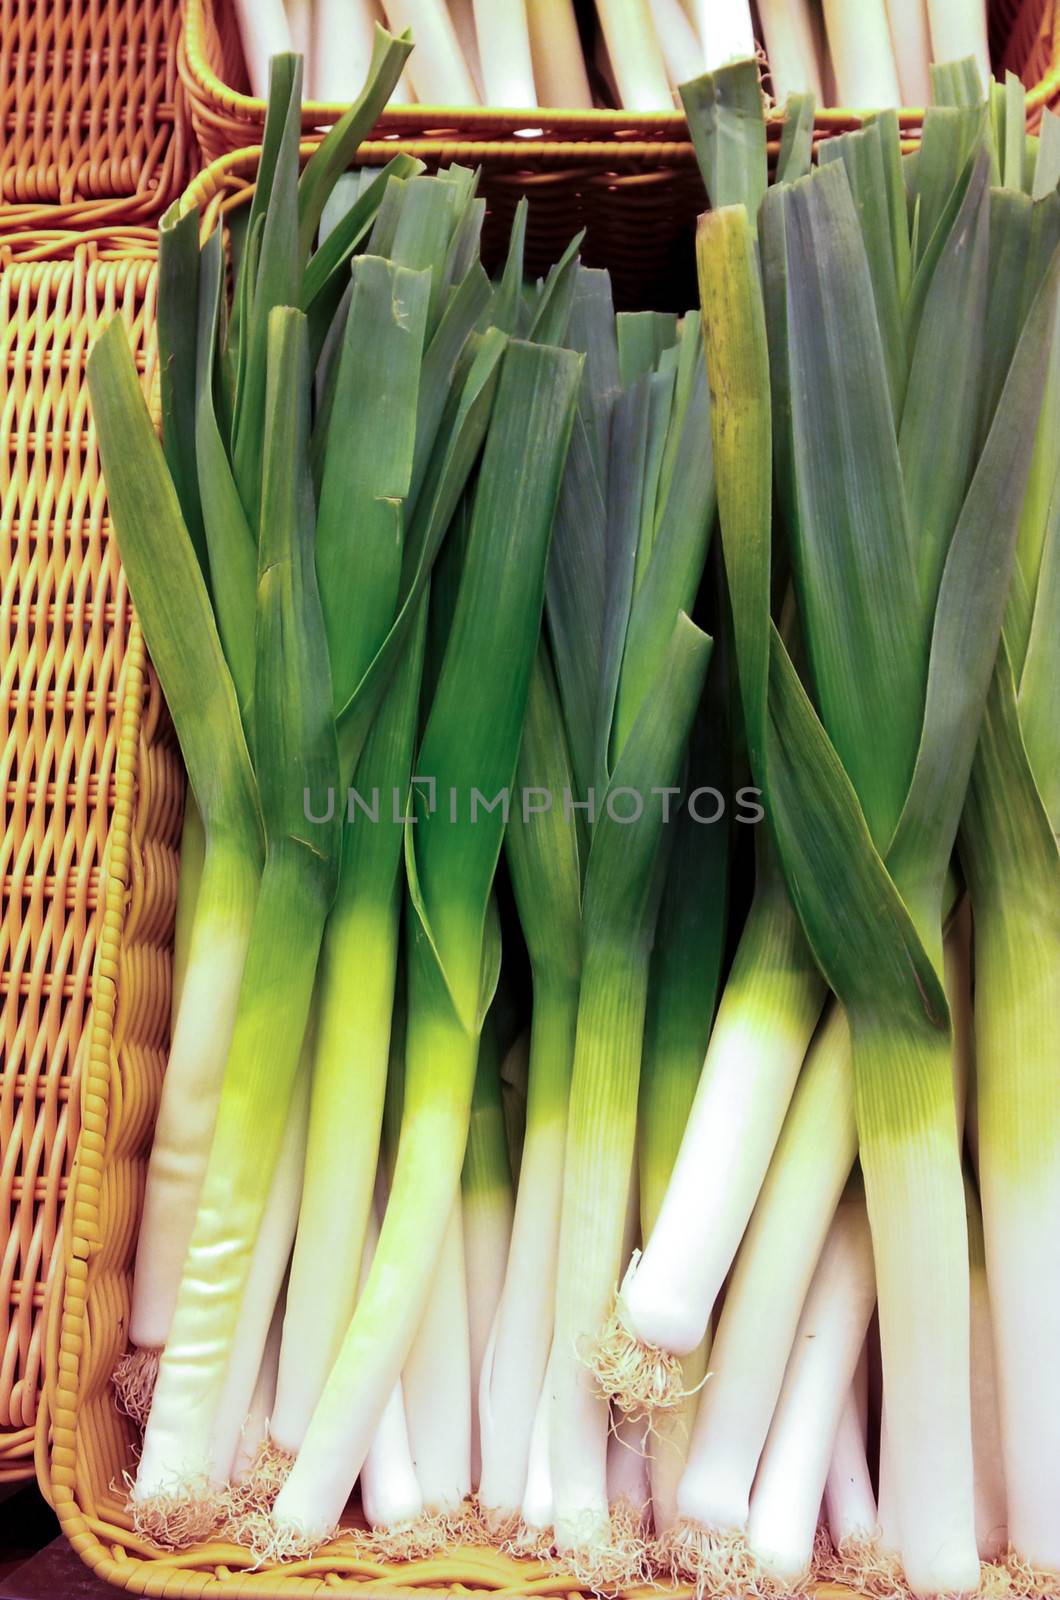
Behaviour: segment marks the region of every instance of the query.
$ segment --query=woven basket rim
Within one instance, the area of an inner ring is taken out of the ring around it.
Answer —
[[[614,145],[649,143],[657,149],[656,139],[667,139],[681,146],[688,144],[688,124],[683,112],[634,112],[608,109],[441,107],[417,104],[382,113],[376,129],[456,129],[457,137],[470,145],[482,140],[514,139],[518,131],[539,121],[557,134],[566,133],[569,140],[555,139],[539,148],[561,147],[568,142],[599,144],[614,154]],[[265,118],[266,102],[226,85],[207,59],[205,0],[187,0],[177,65],[202,114],[224,113],[256,125]],[[1060,6],[1054,5],[1053,42],[1053,70],[1027,93],[1027,108],[1031,113],[1060,87]],[[866,112],[842,107],[821,107],[815,112],[815,131],[822,134],[838,133],[861,125]],[[303,131],[333,125],[349,107],[342,103],[305,101],[302,108]],[[901,107],[897,113],[901,128],[918,129],[923,122],[924,107]],[[784,118],[779,110],[769,118],[770,131],[778,137]],[[453,135],[447,131],[447,146],[451,148]]]
[[[455,123],[458,137],[470,144],[482,139],[515,139],[517,131],[540,121],[558,134],[566,132],[570,141],[553,140],[555,146],[571,141],[607,145],[648,142],[646,135],[687,145],[689,128],[682,112],[635,112],[608,109],[436,107],[417,105],[383,113],[377,126],[381,133],[390,128],[451,129]],[[225,113],[253,124],[264,121],[266,102],[226,85],[207,60],[205,0],[186,0],[184,24],[178,49],[178,68],[199,111],[209,119]],[[1027,90],[1027,114],[1034,115],[1060,92],[1060,2],[1047,0],[1052,5],[1051,68],[1044,78]],[[843,107],[821,107],[815,112],[814,132],[828,136],[860,125],[866,113]],[[341,103],[305,101],[302,108],[303,131],[335,123],[348,107]],[[919,130],[925,115],[924,107],[901,107],[897,113],[901,129]],[[772,134],[778,137],[784,116],[778,111],[768,121]]]

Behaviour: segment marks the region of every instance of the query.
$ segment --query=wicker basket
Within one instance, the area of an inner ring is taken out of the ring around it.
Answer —
[[[176,64],[181,0],[0,0],[0,227],[5,233],[79,225],[100,228],[107,222],[152,220],[179,194],[192,169],[190,123]]]
[[[530,124],[549,142],[584,146],[591,175],[612,197],[624,194],[623,180],[649,165],[653,146],[656,167],[692,161],[685,120],[680,114],[612,111],[461,109],[414,106],[388,110],[380,120],[378,134],[406,139],[434,135],[449,144],[512,141]],[[260,143],[264,122],[264,102],[251,98],[232,0],[188,0],[179,58],[197,138],[208,162],[233,149]],[[989,0],[991,55],[997,69],[1017,71],[1029,90],[1028,115],[1036,123],[1044,105],[1060,102],[1060,6],[1056,0]],[[858,125],[858,113],[840,107],[820,110],[815,125],[817,138],[824,138]],[[309,133],[334,123],[343,107],[309,102],[303,108],[303,131]],[[900,112],[901,126],[911,139],[917,135],[924,116],[920,108]],[[666,146],[683,147],[679,156]]]
[[[185,775],[136,620],[130,629],[118,711],[113,820],[107,846],[89,1048],[84,1058],[80,1091],[82,1126],[48,1326],[47,1378],[38,1424],[38,1472],[66,1533],[88,1565],[108,1581],[145,1595],[236,1596],[434,1595],[475,1596],[578,1595],[575,1581],[541,1561],[519,1561],[489,1548],[459,1548],[444,1556],[394,1567],[366,1557],[354,1531],[309,1560],[256,1570],[245,1550],[219,1543],[174,1555],[161,1553],[130,1531],[122,1478],[134,1464],[135,1431],[114,1405],[109,1375],[125,1345],[138,1218],[167,1048],[177,854]],[[204,231],[216,226],[223,211],[247,196],[258,164],[256,150],[216,163],[195,181],[185,200],[202,208]],[[68,382],[80,391],[81,358],[97,313],[92,306]],[[84,477],[95,486],[97,463],[89,434]],[[845,1589],[821,1588],[821,1597],[849,1595]]]
[[[87,448],[88,426],[82,371],[89,337],[101,318],[119,308],[130,325],[141,360],[148,362],[153,311],[153,263],[146,257],[107,263],[93,246],[80,246],[74,259],[56,260],[63,239],[38,244],[54,258],[0,270],[0,438],[0,526],[3,554],[2,616],[5,651],[0,699],[3,754],[4,823],[0,867],[3,886],[0,986],[0,1480],[32,1475],[34,1426],[44,1365],[43,1330],[49,1267],[54,1255],[79,1122],[78,1079],[83,1063],[105,847],[116,797],[116,711],[125,694],[127,598],[116,554],[108,540],[97,463]]]
[[[360,161],[386,160],[399,148],[421,156],[431,167],[452,160],[482,168],[481,190],[490,206],[484,235],[487,260],[503,252],[516,200],[525,191],[531,198],[527,260],[535,273],[548,265],[580,228],[587,231],[584,260],[609,267],[620,307],[652,306],[681,311],[696,298],[690,235],[705,199],[684,117],[674,114],[637,115],[615,112],[448,110],[413,107],[386,111],[375,131],[376,143],[362,148]],[[249,97],[232,0],[188,0],[179,56],[197,139],[210,161],[261,142],[265,104]],[[1060,0],[992,0],[991,27],[994,61],[1019,71],[1029,86],[1028,115],[1033,125],[1049,99],[1060,101]],[[828,109],[816,117],[818,141],[859,124],[855,113]],[[334,123],[342,107],[306,104],[301,117],[306,135]],[[923,122],[921,110],[900,113],[908,149]],[[771,151],[778,149],[780,126],[771,128]],[[521,137],[531,121],[538,137]]]

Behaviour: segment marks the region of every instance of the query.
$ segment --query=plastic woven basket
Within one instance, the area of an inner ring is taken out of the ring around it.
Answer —
[[[190,125],[175,61],[181,22],[180,0],[0,0],[0,224],[5,232],[80,223],[99,228],[106,221],[151,220],[180,193],[190,171]]]
[[[111,1583],[153,1596],[275,1597],[357,1595],[477,1596],[578,1595],[577,1583],[545,1562],[515,1559],[494,1550],[462,1547],[429,1560],[390,1566],[366,1555],[354,1528],[309,1560],[255,1570],[250,1556],[235,1546],[216,1543],[174,1555],[160,1552],[132,1532],[124,1506],[124,1476],[134,1465],[135,1430],[115,1407],[109,1377],[125,1345],[138,1219],[167,1050],[177,854],[185,776],[138,626],[132,621],[115,724],[117,732],[113,819],[107,846],[89,1048],[85,1054],[80,1087],[82,1127],[53,1292],[54,1310],[48,1326],[47,1378],[38,1425],[38,1472],[66,1533],[87,1564]],[[216,226],[224,209],[247,197],[259,154],[252,150],[213,165],[193,183],[184,203],[202,207],[204,231]],[[96,484],[96,455],[89,431],[84,472]],[[80,359],[97,317],[86,317]],[[821,1588],[821,1597],[849,1594],[840,1588]],[[81,359],[69,382],[81,386]]]
[[[551,144],[581,144],[589,173],[611,196],[610,204],[619,205],[637,189],[622,187],[632,159],[634,175],[649,163],[653,146],[656,168],[674,160],[670,145],[684,146],[680,164],[691,163],[685,119],[678,114],[613,111],[462,109],[415,106],[388,110],[380,120],[378,134],[406,139],[434,135],[449,143],[512,141],[529,126]],[[193,123],[203,154],[211,161],[228,151],[261,142],[265,104],[251,96],[232,0],[188,0],[180,51],[180,70],[187,88]],[[1060,102],[1060,5],[1057,0],[988,0],[991,54],[997,72],[1012,70],[1021,76],[1029,91],[1028,116],[1036,123],[1044,105]],[[815,122],[815,138],[820,139],[859,125],[858,113],[844,108],[820,109]],[[306,134],[334,123],[343,107],[310,102],[303,105],[303,130]],[[899,114],[906,137],[915,138],[923,122],[923,109],[907,108]]]
[[[154,274],[150,260],[102,261],[93,247],[81,246],[73,260],[52,260],[0,270],[0,527],[3,555],[2,617],[5,651],[0,685],[4,810],[0,871],[3,888],[0,957],[0,1480],[31,1475],[34,1426],[43,1374],[45,1299],[78,1128],[78,1078],[83,1064],[104,852],[116,796],[116,710],[124,695],[127,595],[107,532],[98,468],[87,446],[88,422],[82,373],[87,343],[100,318],[119,308],[130,326],[142,361],[149,354]]]

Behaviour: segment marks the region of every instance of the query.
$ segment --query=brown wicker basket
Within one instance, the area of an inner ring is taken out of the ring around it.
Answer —
[[[378,136],[414,139],[430,135],[448,144],[511,141],[531,126],[550,144],[581,144],[587,151],[586,165],[611,194],[625,195],[620,186],[632,160],[634,177],[650,160],[637,146],[654,146],[658,168],[675,159],[667,145],[687,146],[687,128],[683,115],[605,110],[577,111],[549,109],[521,110],[416,106],[389,109],[379,121]],[[264,122],[264,102],[251,97],[232,0],[187,0],[179,68],[186,84],[196,136],[208,162],[228,151],[260,143]],[[997,71],[1011,70],[1020,75],[1029,91],[1028,114],[1033,123],[1040,119],[1042,106],[1060,101],[1060,8],[1055,0],[989,0],[990,52]],[[843,107],[819,110],[814,133],[818,140],[858,125],[859,114]],[[343,107],[309,102],[303,108],[303,132],[310,133],[334,123]],[[923,121],[923,109],[909,108],[899,114],[904,132],[915,138]],[[689,148],[681,159],[692,160]]]
[[[141,364],[152,363],[154,264],[146,255],[108,262],[118,241],[79,246],[73,259],[57,260],[65,240],[38,240],[39,262],[0,270],[0,526],[3,554],[2,622],[5,645],[1,690],[4,814],[0,867],[3,889],[0,954],[0,1480],[32,1475],[34,1427],[43,1375],[45,1300],[79,1124],[78,1078],[83,1064],[105,847],[116,799],[117,711],[124,697],[128,628],[126,589],[106,527],[104,498],[91,448],[82,372],[87,346],[100,320],[118,310],[127,319]]]
[[[190,127],[176,61],[181,19],[180,0],[0,0],[0,227],[5,233],[81,223],[98,228],[107,222],[152,220],[179,194],[194,165]]]

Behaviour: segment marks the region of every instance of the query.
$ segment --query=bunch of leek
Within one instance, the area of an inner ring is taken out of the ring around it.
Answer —
[[[477,258],[483,210],[468,172],[422,180],[405,157],[365,183],[316,251],[312,248],[326,200],[394,84],[410,45],[380,32],[367,90],[298,175],[300,64],[277,58],[258,186],[240,239],[234,303],[225,316],[220,236],[198,249],[196,217],[169,218],[163,233],[163,402],[167,471],[117,325],[96,344],[88,375],[114,518],[134,597],[175,719],[206,840],[142,1236],[137,1295],[146,1308],[142,1345],[163,1347],[132,1501],[143,1526],[177,1540],[215,1521],[262,1365],[300,1199],[299,1238],[287,1292],[272,1414],[274,1445],[299,1450],[352,1312],[370,1215],[393,1002],[402,828],[342,826],[346,790],[406,795],[416,735],[427,575],[485,441],[474,490],[471,537],[454,632],[420,754],[434,771],[458,748],[463,788],[510,783],[540,610],[544,560],[580,364],[574,354],[514,341],[488,322],[493,293]],[[478,970],[493,938],[473,876],[436,825],[437,850],[409,855],[426,942],[414,970],[410,1030],[433,1053],[439,1025],[454,1039],[450,1054],[474,1067]],[[522,667],[479,703],[485,753],[456,740],[453,728],[483,685],[474,662],[491,651]],[[344,1099],[359,1089],[367,1093],[361,1157],[351,1165],[335,1142]],[[309,1065],[314,1078],[304,1184],[292,1096],[304,1103]],[[470,836],[486,890],[501,839],[497,826]],[[336,1246],[320,1203],[344,1180],[349,1192]],[[400,1369],[418,1317],[415,1295],[405,1297],[410,1334],[387,1341],[386,1360]],[[519,514],[494,535],[512,478],[526,483]],[[401,1236],[396,1199],[376,1251],[382,1264]],[[386,375],[378,420],[362,379],[367,366]],[[351,961],[361,980],[357,1015],[343,1013]],[[498,573],[522,573],[499,607],[489,598]],[[425,1073],[423,1123],[429,1127],[435,1074]],[[453,1142],[456,1184],[465,1131],[456,1117]],[[392,1384],[370,1406],[369,1442]],[[199,326],[197,351],[178,339],[190,319]],[[450,1017],[450,981],[466,992]],[[508,742],[496,738],[499,715],[508,716]]]
[[[857,1122],[878,1286],[894,1536],[908,1584],[917,1594],[973,1589],[979,1584],[973,1492],[968,1248],[949,1013],[942,982],[942,923],[949,867],[1009,592],[1056,318],[1060,260],[1054,253],[1055,174],[1047,141],[1037,148],[1038,214],[1007,192],[1022,185],[1027,152],[1021,106],[1006,118],[1004,93],[986,110],[967,92],[968,74],[945,73],[941,86],[961,99],[929,116],[920,153],[902,173],[894,124],[882,118],[835,146],[818,172],[771,190],[757,214],[763,179],[756,157],[744,177],[745,200],[702,219],[699,253],[721,516],[749,746],[784,872],[815,956],[848,1015]],[[790,1363],[758,1472],[746,1530],[752,1558],[791,1580],[782,1527],[759,1497],[772,1495],[773,1441],[784,1456],[800,1371]],[[864,1299],[835,1366],[828,1428],[835,1432],[868,1317]],[[772,534],[792,563],[793,594],[780,631],[769,620]],[[1028,218],[1017,306],[1000,298],[1016,241],[1012,213]],[[818,1489],[826,1485],[828,1450],[816,1453]],[[1007,334],[988,311],[1006,305]],[[992,169],[1007,187],[990,191]]]

